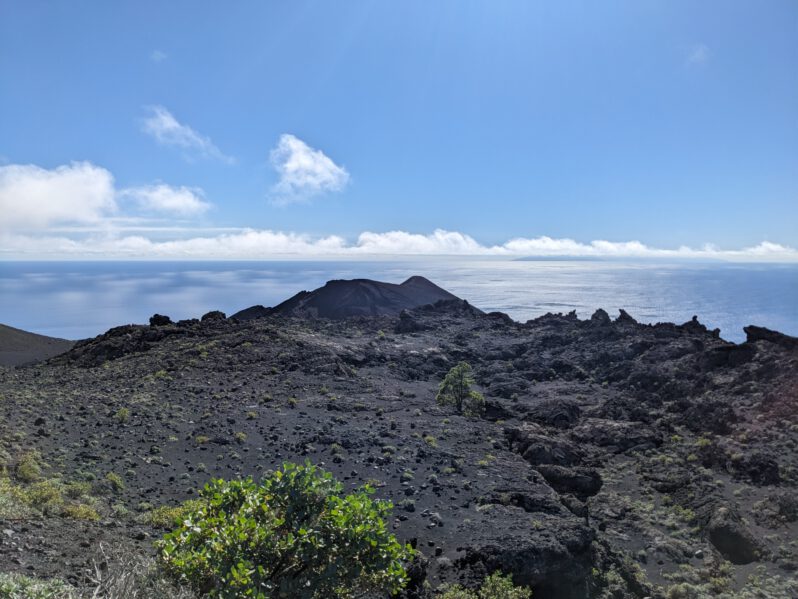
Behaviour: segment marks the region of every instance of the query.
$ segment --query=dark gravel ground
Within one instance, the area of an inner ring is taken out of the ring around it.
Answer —
[[[614,322],[601,311],[585,322],[572,315],[548,315],[522,325],[501,314],[483,314],[457,300],[391,316],[331,321],[269,317],[242,323],[216,317],[157,326],[122,326],[43,364],[0,370],[0,457],[12,475],[20,458],[32,449],[40,452],[44,478],[91,482],[97,521],[42,514],[0,520],[0,569],[85,584],[100,541],[132,552],[153,553],[152,541],[165,531],[146,523],[149,509],[190,499],[209,477],[257,476],[285,461],[309,460],[330,470],[348,486],[374,483],[378,497],[394,501],[393,530],[424,553],[410,594],[423,595],[444,581],[472,583],[497,568],[513,574],[516,582],[533,586],[536,598],[663,597],[686,585],[709,597],[795,597],[798,556],[798,351],[795,339],[751,327],[747,344],[729,344],[695,321],[682,325],[640,325],[624,312]],[[488,405],[484,418],[470,419],[434,404],[437,386],[448,370],[461,360],[469,362]],[[124,485],[110,484],[107,473],[119,474]]]

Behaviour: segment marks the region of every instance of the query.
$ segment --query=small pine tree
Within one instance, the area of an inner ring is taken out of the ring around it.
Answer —
[[[441,405],[453,405],[458,412],[468,416],[480,416],[484,410],[484,397],[478,392],[470,388],[474,381],[471,366],[465,362],[460,362],[449,371],[441,383],[436,398],[436,402]]]

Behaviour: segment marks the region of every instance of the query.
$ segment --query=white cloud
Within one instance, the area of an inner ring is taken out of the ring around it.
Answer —
[[[203,199],[203,193],[201,189],[185,187],[185,186],[176,187],[164,184],[128,188],[120,192],[121,196],[134,200],[140,208],[146,211],[169,213],[181,216],[190,216],[204,213],[212,206]]]
[[[278,144],[270,153],[270,162],[280,176],[278,183],[272,188],[274,203],[285,204],[307,201],[313,197],[326,192],[341,191],[347,184],[350,178],[349,173],[342,167],[337,165],[321,151],[310,147],[305,142],[290,134],[282,134]]]
[[[116,209],[113,177],[109,171],[88,162],[75,162],[49,170],[35,165],[14,165],[0,166],[0,228],[41,228],[56,223],[99,223]]]
[[[691,65],[701,65],[706,63],[710,57],[710,50],[705,44],[699,43],[690,48],[687,57],[687,63]]]
[[[439,229],[428,235],[410,233],[402,231],[393,231],[382,233],[365,232],[360,234],[356,243],[350,250],[360,253],[369,254],[422,254],[477,255],[492,252],[492,248],[487,248],[482,246],[469,236],[458,232],[451,232]]]
[[[48,170],[35,165],[13,165],[0,166],[0,230],[72,231],[76,232],[119,231],[127,225],[148,222],[134,212],[159,213],[188,217],[205,213],[212,205],[205,200],[202,189],[182,186],[171,186],[163,183],[118,189],[114,186],[114,176],[107,170],[88,162],[75,162]]]
[[[700,259],[715,259],[733,261],[775,261],[798,262],[798,249],[769,242],[737,250],[723,250],[709,246],[698,249],[683,247],[675,249],[652,248],[637,241],[615,242],[600,240],[584,243],[569,239],[557,239],[546,237],[513,239],[500,245],[487,246],[462,233],[439,230],[427,235],[396,231],[380,233],[364,232],[353,243],[335,235],[316,237],[299,233],[248,229],[235,232],[197,234],[196,230],[185,229],[194,233],[194,237],[157,241],[142,234],[114,234],[110,231],[78,238],[63,236],[38,236],[0,233],[0,253],[17,258],[31,257],[112,258],[146,258],[263,259],[273,257],[361,257],[394,255],[493,256],[512,258],[531,256]],[[171,228],[173,234],[180,232]]]
[[[160,50],[156,49],[151,52],[150,56],[151,62],[159,63],[163,61],[168,57],[167,54]]]
[[[202,135],[187,125],[182,124],[165,108],[161,106],[148,107],[149,115],[143,121],[142,128],[144,132],[151,135],[159,144],[179,147],[191,155],[195,155],[205,158],[216,159],[229,164],[233,163],[234,159],[222,153],[220,149],[212,142],[210,138]]]

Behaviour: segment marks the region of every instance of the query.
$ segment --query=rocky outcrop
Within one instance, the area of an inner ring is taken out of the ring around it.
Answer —
[[[217,321],[222,321],[226,319],[225,313],[217,310],[215,310],[207,313],[202,316],[201,319],[202,322]]]
[[[528,524],[530,515],[521,508],[494,505],[491,509],[484,511],[485,517],[462,526],[462,532],[468,540],[463,547],[465,554],[455,562],[456,567],[464,571],[460,576],[478,580],[497,570],[510,574],[516,584],[529,586],[535,589],[535,595],[542,599],[586,599],[590,596],[587,583],[592,565],[590,549],[596,534],[580,519],[566,512],[557,516],[536,513],[532,524]],[[517,522],[518,526],[508,528],[501,523],[510,521]],[[551,532],[556,527],[557,535]]]
[[[562,494],[570,494],[582,499],[589,497],[598,493],[602,486],[602,480],[598,471],[594,469],[585,467],[567,467],[556,465],[541,465],[535,466],[537,470],[554,490]]]
[[[654,448],[662,443],[661,434],[650,427],[639,422],[632,422],[616,421],[594,418],[584,420],[578,427],[571,431],[570,436],[576,441],[583,444],[588,443],[611,450],[617,453],[628,451],[642,451]]]
[[[747,564],[759,559],[761,548],[758,541],[747,527],[743,523],[738,514],[726,507],[719,507],[712,516],[706,529],[707,536],[712,545],[727,559],[735,564]]]
[[[172,319],[168,316],[155,313],[149,320],[149,323],[151,327],[165,326],[166,325],[172,324]]]
[[[747,338],[747,343],[755,343],[759,341],[765,341],[779,346],[785,349],[792,350],[798,349],[798,337],[789,336],[779,332],[768,329],[768,328],[751,325],[743,328]]]

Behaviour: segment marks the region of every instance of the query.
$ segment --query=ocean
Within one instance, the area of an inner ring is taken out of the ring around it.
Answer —
[[[710,328],[720,328],[722,338],[740,343],[745,337],[743,327],[752,323],[798,336],[798,264],[673,263],[640,261],[521,260],[445,258],[390,261],[136,262],[0,262],[0,323],[51,336],[75,339],[90,337],[123,323],[144,323],[156,312],[178,319],[196,317],[216,308],[229,314],[255,304],[274,305],[299,291],[315,289],[331,278],[370,278],[397,283],[414,274],[422,275],[485,311],[503,311],[520,322],[548,313],[576,311],[580,318],[587,318],[598,308],[605,308],[613,317],[621,307],[641,322],[685,322],[695,315]]]

